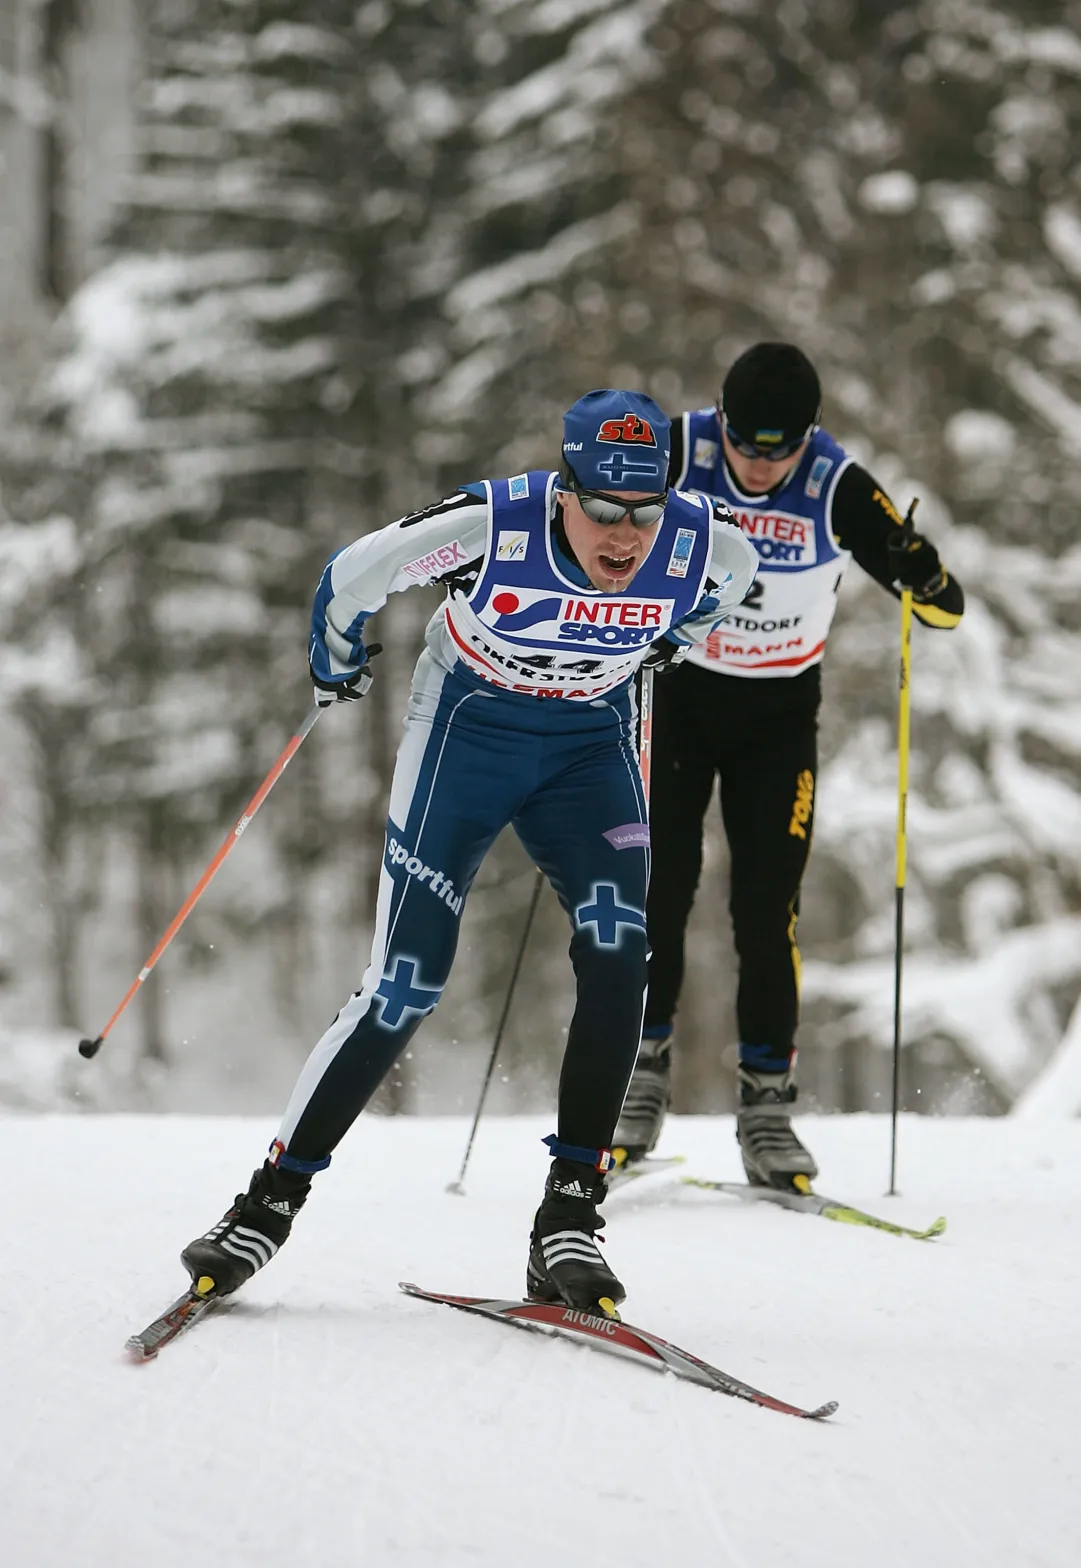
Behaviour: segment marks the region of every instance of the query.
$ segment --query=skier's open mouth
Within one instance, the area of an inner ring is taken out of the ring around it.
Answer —
[[[623,576],[634,567],[634,557],[617,557],[601,554],[599,559],[606,572],[613,576]]]

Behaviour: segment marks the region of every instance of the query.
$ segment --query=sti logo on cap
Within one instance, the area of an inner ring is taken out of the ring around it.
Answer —
[[[603,421],[597,433],[597,441],[609,443],[632,442],[656,446],[656,441],[651,425],[640,417],[628,412],[620,419],[610,419]]]
[[[759,445],[776,445],[782,442],[784,438],[784,432],[781,430],[757,430],[754,436],[754,444]]]

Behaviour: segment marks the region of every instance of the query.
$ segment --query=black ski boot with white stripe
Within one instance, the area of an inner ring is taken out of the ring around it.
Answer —
[[[613,1148],[625,1150],[627,1162],[640,1160],[653,1151],[658,1141],[671,1097],[671,1039],[643,1039],[613,1138]]]
[[[267,1163],[254,1173],[247,1193],[238,1195],[225,1215],[208,1233],[190,1243],[182,1252],[181,1259],[195,1282],[207,1277],[213,1281],[214,1295],[226,1295],[232,1293],[270,1260],[288,1238],[295,1215],[303,1205],[310,1189],[310,1178],[279,1169]]]
[[[740,1098],[737,1114],[737,1137],[747,1178],[751,1184],[790,1190],[797,1186],[795,1178],[802,1177],[808,1182],[818,1174],[818,1167],[813,1157],[794,1132],[791,1123],[791,1111],[797,1097],[797,1089],[790,1072],[771,1073],[755,1072],[741,1065],[738,1071]]]
[[[627,1293],[602,1256],[594,1236],[605,1224],[596,1209],[607,1193],[603,1174],[592,1165],[567,1158],[554,1158],[546,1184],[545,1195],[534,1221],[527,1273],[527,1295],[535,1301],[562,1302],[576,1310],[610,1314]]]

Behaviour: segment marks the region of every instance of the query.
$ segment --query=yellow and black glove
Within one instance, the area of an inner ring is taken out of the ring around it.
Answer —
[[[887,540],[887,552],[891,577],[896,587],[912,591],[914,600],[920,602],[931,599],[944,587],[946,578],[936,546],[910,528],[901,527]]]

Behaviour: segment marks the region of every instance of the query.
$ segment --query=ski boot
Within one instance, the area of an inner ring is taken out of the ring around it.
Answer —
[[[790,1070],[775,1073],[755,1072],[741,1064],[738,1071],[740,1102],[737,1111],[737,1137],[747,1178],[752,1185],[770,1186],[782,1190],[808,1190],[810,1182],[818,1173],[817,1163],[792,1129],[790,1115],[798,1093]]]
[[[254,1173],[247,1193],[238,1195],[224,1217],[205,1235],[192,1241],[180,1255],[195,1284],[211,1279],[215,1296],[231,1294],[272,1258],[289,1236],[294,1217],[307,1199],[311,1178],[279,1169],[268,1163]]]
[[[625,1150],[626,1163],[640,1160],[653,1151],[658,1141],[671,1097],[671,1037],[657,1039],[643,1038],[613,1139],[613,1148]]]
[[[552,1162],[543,1199],[534,1221],[527,1272],[527,1295],[531,1300],[563,1303],[580,1311],[615,1316],[615,1306],[626,1297],[624,1287],[608,1266],[594,1238],[605,1222],[596,1211],[606,1194],[604,1175],[594,1164],[557,1156]]]

